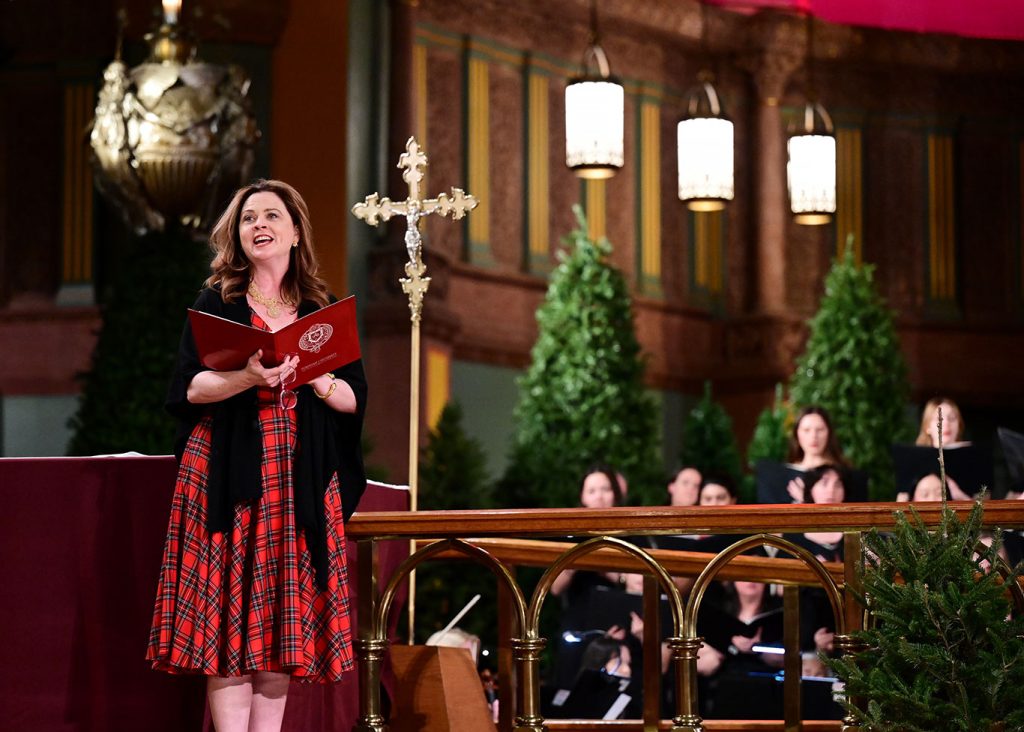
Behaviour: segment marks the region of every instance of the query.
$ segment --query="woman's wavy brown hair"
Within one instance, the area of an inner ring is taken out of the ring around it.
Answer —
[[[239,236],[239,223],[241,214],[247,199],[255,193],[268,192],[276,194],[283,201],[293,223],[299,230],[298,246],[291,248],[289,266],[281,285],[281,296],[294,305],[308,300],[322,307],[330,303],[326,281],[320,277],[307,205],[296,189],[280,180],[259,179],[238,190],[211,232],[209,244],[214,253],[210,276],[204,284],[208,287],[220,285],[222,300],[230,302],[245,294],[251,278],[251,265],[242,248]]]

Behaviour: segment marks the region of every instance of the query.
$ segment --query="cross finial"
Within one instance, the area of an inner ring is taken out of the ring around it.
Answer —
[[[422,151],[414,137],[410,137],[406,145],[406,152],[399,157],[398,167],[406,169],[402,172],[402,177],[409,187],[409,200],[418,200],[420,196],[419,186],[423,179],[428,162],[426,154]]]
[[[425,275],[426,267],[422,260],[422,239],[419,229],[420,219],[433,213],[459,220],[477,205],[476,199],[459,188],[450,188],[450,194],[442,193],[431,199],[421,199],[420,185],[424,177],[428,163],[427,157],[414,137],[410,137],[406,144],[405,152],[400,156],[398,166],[403,169],[402,177],[409,187],[409,195],[405,201],[393,201],[386,197],[382,198],[376,193],[367,196],[364,201],[353,206],[352,211],[355,216],[374,226],[387,221],[396,214],[406,218],[407,227],[404,239],[409,259],[406,269],[408,277],[400,279],[403,289],[410,297],[410,308],[413,322],[419,321],[423,298],[430,280]]]

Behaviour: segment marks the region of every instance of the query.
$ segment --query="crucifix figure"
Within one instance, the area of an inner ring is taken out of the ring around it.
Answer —
[[[420,219],[435,212],[443,216],[451,215],[454,220],[459,220],[477,205],[476,199],[459,188],[452,188],[450,196],[443,192],[433,199],[420,199],[420,187],[427,165],[427,158],[413,136],[406,143],[406,152],[400,156],[398,167],[403,169],[402,177],[409,187],[409,195],[405,201],[393,201],[386,197],[382,198],[376,193],[367,196],[364,201],[353,206],[352,211],[355,216],[375,226],[397,214],[406,218],[407,228],[404,239],[409,259],[405,266],[406,277],[400,279],[403,291],[408,295],[412,322],[417,325],[421,318],[423,298],[429,285],[430,278],[425,276],[426,267],[422,260],[422,240],[419,228]]]

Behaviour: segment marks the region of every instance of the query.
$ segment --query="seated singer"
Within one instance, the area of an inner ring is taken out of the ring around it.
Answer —
[[[827,464],[848,466],[835,433],[828,413],[823,407],[809,406],[801,410],[796,420],[790,437],[789,458],[790,466],[806,473]],[[793,501],[799,503],[805,501],[805,479],[797,476],[788,483],[787,490]]]
[[[360,360],[290,391],[285,386],[296,378],[297,356],[268,368],[261,363],[262,352],[253,353],[241,370],[212,372],[201,365],[190,325],[186,322],[166,407],[180,421],[176,450],[179,465],[147,656],[157,670],[205,675],[212,719],[217,732],[280,729],[291,678],[332,683],[354,667],[343,521],[353,513],[366,484],[359,441],[367,390]],[[334,299],[320,279],[306,204],[295,189],[283,182],[260,180],[238,191],[211,233],[212,271],[193,308],[257,328],[275,331],[329,304]]]

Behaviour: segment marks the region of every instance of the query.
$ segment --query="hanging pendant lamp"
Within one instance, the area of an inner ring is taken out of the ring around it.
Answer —
[[[566,164],[577,176],[587,179],[606,179],[615,175],[624,165],[624,90],[622,85],[611,73],[607,58],[599,43],[597,23],[596,0],[591,1],[591,39],[583,58],[581,75],[570,80],[565,89],[566,149]]]
[[[688,93],[687,113],[677,126],[678,196],[693,211],[721,211],[734,197],[734,126],[732,121],[725,115],[717,92],[713,85],[709,74],[702,74],[701,82]]]
[[[806,225],[822,225],[830,223],[836,210],[836,141],[832,119],[824,107],[816,101],[814,89],[814,17],[808,13],[807,20],[806,61],[807,75],[807,100],[801,117],[790,127],[788,143],[787,180],[791,211],[796,223]]]
[[[808,102],[805,106],[802,121],[789,137],[788,148],[787,178],[791,209],[796,223],[807,225],[821,225],[830,223],[836,210],[836,141],[832,120],[823,106],[816,102]]]

